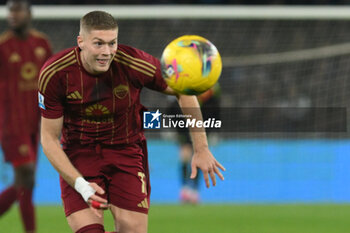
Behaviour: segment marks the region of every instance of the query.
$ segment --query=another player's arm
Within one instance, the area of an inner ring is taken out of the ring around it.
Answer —
[[[200,130],[194,130],[190,129],[190,132],[193,144],[194,153],[191,166],[192,170],[191,178],[195,178],[197,174],[197,168],[200,168],[203,172],[203,173],[207,188],[210,186],[209,175],[211,177],[213,185],[216,185],[216,181],[215,172],[221,179],[225,179],[218,169],[225,170],[223,166],[216,160],[208,148],[208,144],[206,134],[204,128]],[[178,95],[175,91],[165,84],[164,80],[161,73],[161,66],[159,60],[149,55],[148,56],[143,53],[143,54],[140,58],[148,57],[145,60],[149,61],[157,68],[153,77],[147,76],[149,75],[139,76],[138,82],[140,82],[140,86],[145,86],[151,89],[159,91],[169,95],[176,95],[178,99],[179,104],[182,109],[182,112],[186,115],[191,115],[198,119],[202,119],[202,116],[198,101],[196,96],[192,96]]]
[[[84,200],[91,204],[95,201],[102,203],[106,203],[108,201],[94,194],[96,190],[96,192],[100,194],[104,194],[104,190],[95,183],[88,183],[84,180],[79,172],[72,164],[65,153],[62,148],[59,140],[63,123],[63,116],[56,119],[50,119],[43,117],[41,119],[41,143],[45,154],[53,166],[59,173],[66,182],[73,187],[83,196]],[[101,204],[99,208],[105,208],[109,207],[105,204]],[[98,216],[102,215],[96,211],[95,212]]]
[[[204,127],[196,130],[190,129],[190,133],[193,145],[194,153],[191,166],[192,170],[191,177],[192,179],[196,177],[197,173],[197,167],[202,170],[206,185],[208,187],[210,186],[209,177],[210,175],[214,187],[216,185],[216,181],[215,172],[222,181],[224,178],[219,169],[225,171],[225,169],[215,158],[210,151],[208,147],[208,142]],[[198,101],[196,96],[179,95],[175,92],[169,87],[168,87],[163,91],[165,94],[176,95],[180,106],[184,115],[190,115],[198,120],[202,120],[202,115]]]

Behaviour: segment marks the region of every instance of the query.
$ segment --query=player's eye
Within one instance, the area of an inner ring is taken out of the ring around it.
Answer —
[[[93,43],[97,46],[102,46],[104,44],[101,42],[95,42]]]
[[[109,45],[111,46],[113,46],[117,43],[115,42],[110,42]]]

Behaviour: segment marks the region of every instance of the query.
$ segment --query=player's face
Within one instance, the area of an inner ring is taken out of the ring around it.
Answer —
[[[117,50],[117,42],[118,30],[117,29],[113,30],[91,30],[90,32],[82,33],[82,35],[78,36],[78,44],[81,49],[81,57],[84,68],[91,74],[97,74],[105,72],[109,69],[111,63]]]
[[[28,26],[31,18],[31,14],[27,4],[23,2],[17,2],[9,1],[7,4],[8,10],[8,14],[7,19],[9,27],[14,30],[19,30],[24,29]]]

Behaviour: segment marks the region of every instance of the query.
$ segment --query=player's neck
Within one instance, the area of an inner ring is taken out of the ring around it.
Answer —
[[[12,29],[12,30],[16,37],[20,38],[21,39],[26,39],[28,37],[29,33],[29,27],[25,27],[25,28]]]
[[[82,66],[86,72],[92,75],[96,75],[97,74],[93,74],[95,73],[91,70],[89,65],[85,58],[85,57],[82,51],[80,53],[80,58],[82,65]]]

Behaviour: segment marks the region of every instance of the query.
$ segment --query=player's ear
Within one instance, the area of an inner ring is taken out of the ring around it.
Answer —
[[[79,48],[82,49],[83,49],[83,43],[84,45],[83,40],[83,39],[81,35],[78,35],[77,38],[77,43]]]

